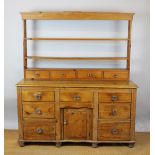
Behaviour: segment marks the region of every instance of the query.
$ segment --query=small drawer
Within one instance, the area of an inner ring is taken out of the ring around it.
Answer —
[[[71,70],[54,70],[50,72],[50,79],[56,80],[57,79],[63,80],[64,78],[64,80],[71,79],[75,79],[76,78],[75,71]]]
[[[131,98],[132,100],[130,89],[129,91],[127,90],[128,91],[123,90],[125,91],[121,90],[123,91],[118,91],[114,92],[116,91],[113,91],[109,92],[111,91],[107,92],[100,92],[99,95],[99,102],[107,102],[105,103],[110,102],[131,102]]]
[[[93,94],[92,92],[84,91],[76,91],[72,90],[74,91],[60,91],[60,102],[92,102],[93,98]]]
[[[96,70],[78,70],[78,79],[94,80],[97,80],[102,79],[102,73],[103,75],[102,71]]]
[[[128,72],[129,71],[104,71],[104,79],[107,80],[128,80],[128,75],[129,77]]]
[[[54,110],[55,109],[54,106],[55,106],[54,103],[48,102],[44,103],[46,102],[24,102],[23,105],[23,116],[26,118],[54,118],[55,115]]]
[[[55,120],[45,119],[24,119],[24,139],[27,140],[55,140]]]
[[[49,80],[49,71],[26,71],[26,79],[35,80]]]
[[[117,103],[117,105],[109,104],[99,104],[99,118],[102,119],[130,119],[130,105],[128,102],[127,104]]]
[[[22,100],[25,101],[54,101],[55,97],[54,99],[54,92],[50,91],[52,92],[48,91],[44,91],[30,90],[25,90],[23,91],[22,92]]]
[[[100,141],[109,140],[107,141],[114,140],[130,140],[130,122],[125,122],[121,123],[121,122],[104,123],[103,121],[99,121],[98,126],[98,140]]]

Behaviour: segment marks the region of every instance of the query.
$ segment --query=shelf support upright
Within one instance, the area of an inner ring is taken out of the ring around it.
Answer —
[[[25,18],[23,21],[23,56],[24,70],[24,78],[26,78],[26,72],[25,74],[27,67],[27,58],[26,60],[27,54],[27,38],[26,40],[27,36],[27,24]]]
[[[130,80],[130,61],[131,47],[131,38],[132,24],[132,20],[128,20],[128,36],[127,49],[127,59],[128,57],[127,62],[127,67],[126,67],[128,70],[129,74],[128,75]]]

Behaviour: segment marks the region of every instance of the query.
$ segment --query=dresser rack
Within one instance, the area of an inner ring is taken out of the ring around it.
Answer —
[[[49,72],[47,73],[48,77],[45,76],[43,72],[38,72],[43,70],[40,68],[28,68],[27,64],[27,60],[30,59],[35,61],[42,60],[89,60],[89,61],[93,60],[114,61],[126,61],[126,68],[122,69],[106,69],[106,71],[111,72],[112,77],[108,80],[129,80],[130,74],[130,63],[131,41],[131,35],[132,21],[134,13],[114,13],[94,12],[25,12],[21,13],[23,21],[23,49],[24,71],[24,77],[25,79],[44,80],[55,80],[55,78],[50,78],[50,73],[55,69],[50,68],[50,69],[46,68]],[[31,38],[27,37],[27,20],[124,20],[128,21],[128,38],[37,38]],[[33,56],[28,56],[27,53],[27,42],[28,40],[39,41],[37,40],[42,40],[47,41],[45,40],[70,41],[120,41],[127,42],[127,56],[125,57],[55,57]],[[76,69],[74,69],[75,74],[74,78],[64,78],[64,80],[82,80],[84,79],[78,78],[77,74],[78,76],[78,71],[80,68]],[[56,69],[55,70],[61,70],[60,74],[60,80],[62,80],[65,73],[66,68]],[[86,69],[87,71],[88,73],[88,78],[83,78],[86,80],[95,80],[91,77],[89,75],[93,73],[89,73],[88,71],[91,69]],[[96,78],[96,80],[100,80],[107,80],[107,78],[102,77],[100,78]],[[99,70],[104,73],[105,68],[101,69]],[[58,80],[57,77],[56,80]]]

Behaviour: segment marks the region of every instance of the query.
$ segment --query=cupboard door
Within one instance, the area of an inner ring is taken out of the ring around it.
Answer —
[[[91,124],[91,114],[89,109],[84,109],[84,108],[82,109],[64,109],[64,121],[63,119],[64,127],[64,139],[67,140],[86,140],[91,138],[91,132],[90,134]]]

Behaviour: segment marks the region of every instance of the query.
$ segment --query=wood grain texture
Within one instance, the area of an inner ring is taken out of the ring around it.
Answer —
[[[25,72],[26,72],[25,78],[31,80],[49,80],[49,72],[47,71],[42,70],[38,71],[30,71],[26,70]]]
[[[31,90],[26,90],[22,91],[22,100],[25,101],[54,101],[55,99],[54,92],[52,91],[46,91],[40,90],[42,91],[38,90],[39,91],[35,90],[33,90],[29,89]]]
[[[26,118],[41,118],[39,119],[44,118],[54,118],[55,116],[55,104],[50,102],[24,102],[23,105],[23,117]]]
[[[126,104],[122,103],[124,104],[120,103],[114,104],[113,103],[111,104],[107,103],[109,104],[99,104],[99,118],[102,119],[117,120],[127,119],[130,120],[130,104],[128,103]]]
[[[118,90],[114,89],[116,90],[110,90],[107,92],[100,92],[99,95],[99,102],[107,102],[105,103],[110,102],[110,103],[113,102],[131,102],[132,98],[132,96],[131,91],[127,89]]]
[[[91,120],[90,121],[89,112],[88,110],[90,109],[86,109],[80,108],[82,109],[64,109],[64,140],[85,140],[89,139],[89,130],[91,129],[87,128],[91,126],[89,125]]]
[[[55,138],[55,120],[49,119],[34,119],[30,118],[32,119],[24,119],[24,139],[27,140],[40,140],[44,139],[45,140],[54,140]]]
[[[52,20],[50,19],[57,20],[132,20],[134,13],[127,13],[109,12],[79,12],[67,11],[65,12],[22,12],[21,14],[23,19],[30,20]]]
[[[115,122],[111,123],[112,122],[108,123],[104,123],[104,121],[99,121],[98,124],[98,138],[99,142],[101,140],[111,140],[115,141],[120,140],[129,140],[130,138],[130,123],[126,122],[128,123],[124,122],[122,123],[118,122],[114,123]]]
[[[95,87],[104,88],[123,88],[123,89],[127,88],[131,89],[132,88],[138,88],[138,87],[134,82],[130,81],[112,81],[114,82],[108,81],[96,81],[94,80],[93,82],[89,81],[61,81],[63,80],[55,81],[37,81],[27,80],[23,80],[18,83],[17,82],[17,86],[31,87],[35,88],[33,87],[48,87],[46,88],[51,87],[59,87],[57,88],[61,87],[65,88],[69,87],[74,88],[74,87],[81,88],[79,87],[84,88],[82,87],[87,88],[97,88]]]

